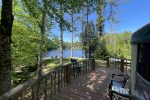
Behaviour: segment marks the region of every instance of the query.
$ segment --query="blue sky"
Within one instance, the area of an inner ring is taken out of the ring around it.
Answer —
[[[150,22],[150,0],[118,0],[119,2],[124,1],[126,2],[120,3],[119,4],[117,10],[117,19],[118,19],[120,23],[117,24],[117,32],[121,32],[128,31],[134,32],[135,31],[144,25]],[[71,35],[68,33],[70,32],[64,31],[64,35],[63,37],[64,41],[70,42],[71,40]],[[52,31],[53,34],[57,34],[59,36],[60,33],[58,25],[56,24],[51,31]],[[110,25],[108,21],[106,21],[105,24],[105,32],[110,32]],[[97,18],[96,14],[93,14],[89,16],[89,19],[94,21],[95,22],[96,22],[96,18]],[[77,21],[76,19],[76,26],[78,27],[79,31],[75,33],[79,33],[81,32],[81,28],[80,21]],[[71,19],[67,16],[65,16],[65,19],[69,20]],[[76,42],[78,39],[78,37],[76,37]],[[0,4],[1,6],[1,1]]]
[[[150,5],[149,7],[150,1],[148,0],[129,0],[125,3],[120,4],[120,6],[118,8],[118,18],[120,21],[120,23],[118,25],[118,32],[121,32],[126,30],[134,32],[135,31],[139,28],[146,24],[150,22],[150,15],[149,10],[150,12]]]
[[[117,18],[119,21],[119,23],[117,25],[117,32],[121,32],[128,31],[134,32],[135,31],[144,25],[150,22],[150,1],[148,0],[123,0],[127,2],[124,2],[119,4],[117,10],[117,14],[118,12]],[[71,40],[71,34],[70,36],[69,32],[64,32],[64,41],[70,42]],[[106,21],[105,24],[105,32],[109,32],[110,30],[110,25],[108,21]],[[89,19],[94,21],[95,23],[96,21],[96,14],[93,14],[89,16]],[[56,28],[51,31],[54,33],[58,33],[59,35],[59,29],[60,28],[56,27],[57,25],[54,27]],[[78,23],[77,26],[80,26]],[[81,31],[77,32],[77,33],[81,33],[79,32]],[[78,40],[78,38],[75,39]],[[68,18],[67,20],[69,20]]]

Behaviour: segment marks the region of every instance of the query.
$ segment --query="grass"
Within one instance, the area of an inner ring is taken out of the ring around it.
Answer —
[[[45,65],[49,68],[54,68],[61,65],[60,63],[60,59],[49,59],[47,65]],[[65,59],[64,58],[63,63],[66,64],[70,63],[70,59]]]
[[[96,67],[106,67],[106,61],[102,60],[95,60],[96,64]]]
[[[52,69],[57,67],[61,65],[60,63],[60,59],[56,58],[58,59],[51,59],[45,60],[46,64],[47,65],[45,65],[47,69]],[[64,58],[63,61],[64,64],[68,64],[71,63],[70,58]],[[79,61],[83,60],[85,58],[73,58],[76,59]]]

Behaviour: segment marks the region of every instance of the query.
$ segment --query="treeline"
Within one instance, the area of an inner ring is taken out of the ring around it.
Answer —
[[[129,58],[130,60],[131,56],[131,46],[130,42],[132,33],[127,31],[119,33],[116,34],[112,34],[108,33],[104,34],[102,38],[101,39],[101,44],[99,44],[99,40],[97,36],[95,35],[88,35],[90,39],[88,40],[86,45],[84,44],[83,44],[85,39],[84,38],[86,37],[82,36],[82,48],[88,51],[85,51],[85,55],[89,53],[89,50],[91,50],[91,57],[93,57],[97,59],[105,59],[107,55],[108,56],[122,58]],[[86,39],[87,41],[87,38]]]
[[[60,48],[59,44],[60,46],[60,39],[57,37],[52,39],[47,39],[46,46],[47,51],[58,49]],[[63,42],[63,49],[72,49],[70,48],[77,49],[81,49],[82,47],[82,46],[81,42],[73,42],[75,43],[67,42]]]
[[[43,64],[42,53],[48,50],[57,49],[55,48],[60,48],[61,52],[60,59],[60,64],[63,64],[63,48],[71,44],[64,43],[63,38],[63,32],[68,31],[71,35],[72,43],[74,43],[73,38],[75,37],[75,33],[78,33],[79,30],[82,30],[80,38],[81,38],[81,42],[82,48],[85,52],[86,57],[92,57],[95,52],[100,54],[104,56],[108,55],[107,49],[105,44],[106,40],[102,38],[104,38],[104,24],[107,18],[105,18],[105,11],[107,6],[110,7],[110,14],[109,18],[112,23],[114,17],[112,13],[113,10],[112,7],[115,7],[115,1],[111,0],[110,1],[106,0],[100,0],[96,2],[88,0],[70,0],[64,3],[63,0],[2,0],[0,3],[3,6],[0,6],[1,13],[0,34],[0,91],[0,95],[10,90],[13,82],[21,83],[30,78],[32,72],[36,71],[36,78],[40,78],[42,74]],[[57,24],[58,26],[59,33],[59,37],[53,37],[55,38],[50,37],[52,29]],[[95,24],[94,21],[90,21],[89,18],[90,15],[96,13],[97,18]],[[75,43],[76,47],[80,47],[80,43]],[[66,16],[70,18],[69,21]],[[76,28],[80,26],[80,29]],[[80,17],[79,21],[77,19]],[[73,49],[73,45],[71,48]],[[19,77],[16,75],[20,75]]]
[[[64,49],[71,49],[73,46],[73,49],[82,49],[82,45],[81,42],[73,42],[75,43],[68,42],[64,42]]]
[[[131,58],[131,44],[130,46],[131,34],[133,33],[129,32],[126,31],[121,33],[115,34],[106,34],[104,37],[104,39],[106,43],[106,47],[109,55],[115,57],[127,58]]]

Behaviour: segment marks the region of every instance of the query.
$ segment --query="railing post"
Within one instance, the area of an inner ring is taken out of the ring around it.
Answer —
[[[121,64],[120,69],[123,73],[124,71],[124,59],[121,59]]]
[[[45,75],[45,87],[44,91],[45,95],[45,99],[43,100],[47,100],[47,77]]]
[[[92,71],[95,71],[95,59],[94,58],[90,60],[92,60]]]
[[[107,67],[110,67],[109,62],[109,57],[107,55],[106,59],[107,63]]]
[[[69,84],[71,83],[71,64],[70,64],[66,66],[66,83]]]

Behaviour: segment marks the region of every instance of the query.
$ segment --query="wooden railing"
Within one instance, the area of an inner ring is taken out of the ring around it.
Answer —
[[[52,98],[52,96],[56,94],[61,88],[70,83],[75,79],[82,75],[83,74],[85,74],[93,70],[95,70],[95,59],[87,59],[79,62],[73,63],[72,63],[58,67],[44,75],[42,75],[42,77],[37,79],[33,79],[26,82],[18,86],[7,92],[0,97],[0,100],[35,100],[44,99],[48,99]]]
[[[115,68],[125,73],[131,74],[131,60],[130,59],[120,58],[107,57],[106,60],[107,63],[106,64],[107,67],[110,67]]]

